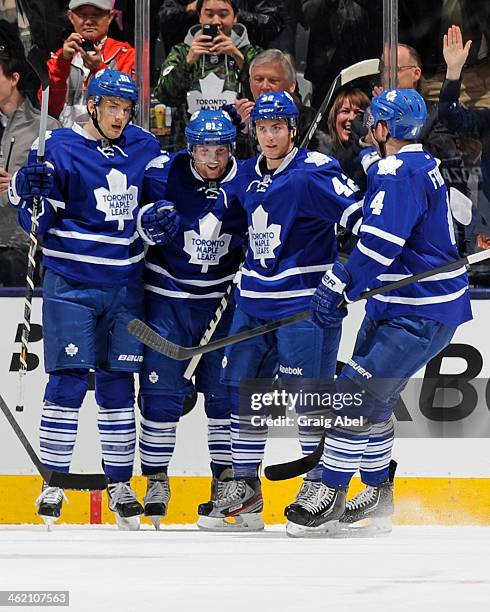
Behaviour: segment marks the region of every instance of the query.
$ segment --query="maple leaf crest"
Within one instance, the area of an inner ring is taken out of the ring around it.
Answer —
[[[403,160],[399,159],[394,156],[389,156],[388,158],[382,159],[378,162],[378,169],[377,174],[380,175],[388,175],[388,174],[396,176],[397,169],[403,165]]]
[[[397,94],[396,90],[390,90],[392,91],[388,91],[386,95],[386,99],[391,102],[392,102],[396,99],[397,95]]]
[[[252,226],[249,226],[250,245],[254,255],[254,259],[259,259],[262,267],[266,267],[265,259],[275,258],[274,250],[281,244],[280,235],[282,229],[280,224],[274,224],[268,225],[268,214],[261,205],[252,213]]]
[[[138,204],[138,187],[135,186],[127,187],[127,176],[123,173],[113,168],[106,177],[108,185],[108,189],[101,187],[94,190],[94,195],[97,201],[96,208],[104,213],[106,221],[118,221],[118,231],[124,230],[124,221],[129,220],[133,220],[133,212]]]
[[[304,163],[311,164],[313,163],[318,167],[322,166],[332,161],[332,159],[326,155],[319,152],[313,151],[307,153],[307,157],[304,161]]]
[[[188,110],[190,114],[202,109],[214,109],[219,108],[224,104],[234,104],[236,97],[236,92],[229,90],[223,90],[225,84],[225,80],[218,77],[215,73],[211,72],[204,78],[199,80],[200,87],[200,91],[195,89],[188,92],[187,95]]]
[[[228,252],[231,235],[226,233],[220,234],[222,223],[214,214],[210,213],[199,219],[199,234],[193,230],[184,232],[184,251],[190,255],[189,263],[197,264],[202,266],[201,273],[207,273],[209,265],[218,265],[221,257]]]

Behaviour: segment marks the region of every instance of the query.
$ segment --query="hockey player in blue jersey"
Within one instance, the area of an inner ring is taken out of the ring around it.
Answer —
[[[357,186],[343,174],[336,160],[319,153],[296,148],[298,110],[287,92],[272,92],[259,97],[251,114],[251,129],[263,152],[259,157],[246,161],[239,171],[245,191],[242,204],[248,214],[249,244],[237,294],[237,307],[229,334],[235,334],[308,308],[311,297],[323,273],[331,267],[337,256],[335,229],[336,222],[352,229],[359,217],[360,204]],[[252,412],[242,412],[240,406],[241,379],[272,378],[277,371],[283,385],[302,386],[305,379],[333,379],[342,321],[338,320],[322,330],[310,321],[303,321],[269,334],[238,343],[225,351],[222,380],[229,388],[232,407],[232,448],[234,479],[225,484],[221,497],[215,503],[210,517],[214,519],[221,518],[223,529],[256,530],[263,528],[262,510],[263,504],[258,470],[263,457],[268,427],[256,421]],[[298,433],[302,450],[306,455],[316,448],[324,428],[305,420]],[[308,474],[295,502],[309,496],[312,486],[321,478],[321,470],[317,469]],[[309,417],[318,416],[324,409],[320,406],[297,406],[297,411]]]
[[[358,406],[347,407],[347,402],[336,414],[342,418],[327,433],[324,449],[322,481],[313,497],[287,513],[287,533],[294,537],[307,537],[363,527],[373,533],[390,530],[393,511],[393,487],[390,460],[394,436],[392,418],[393,409],[408,379],[448,345],[457,327],[472,318],[466,269],[462,267],[454,271],[433,276],[388,293],[377,295],[367,301],[366,314],[358,334],[352,358],[342,370],[336,382],[336,390],[340,393],[360,394],[363,399]],[[458,259],[458,255],[446,188],[435,159],[415,143],[427,116],[423,98],[414,90],[387,90],[372,100],[372,136],[381,159],[370,167],[359,241],[345,266],[338,261],[325,275],[312,300],[313,318],[320,326],[332,324],[346,315],[346,308],[338,308],[343,300],[351,301],[368,287],[373,288]],[[366,488],[346,504],[346,494],[351,478],[358,469]]]
[[[19,221],[26,231],[30,230],[32,195],[42,195],[42,212],[39,218],[39,234],[43,240],[43,262],[45,270],[43,289],[43,322],[45,365],[49,378],[44,397],[40,435],[41,458],[47,467],[68,472],[76,439],[79,411],[89,385],[89,369],[95,369],[95,396],[99,409],[98,424],[101,440],[104,469],[108,479],[109,506],[121,528],[137,528],[143,510],[130,486],[135,448],[134,375],[141,367],[142,347],[127,331],[127,321],[143,315],[143,290],[144,244],[137,230],[139,204],[155,202],[138,221],[142,234],[152,233],[157,221],[170,238],[176,230],[175,211],[159,203],[161,168],[168,157],[161,153],[158,141],[149,133],[129,123],[133,116],[138,95],[135,83],[127,74],[105,69],[95,74],[88,87],[89,123],[47,133],[45,164],[36,164],[36,142],[27,163],[12,177],[9,200],[19,209]],[[45,486],[37,501],[40,515],[49,523],[60,517],[63,493],[59,488]]]
[[[180,229],[172,241],[164,246],[150,246],[146,258],[145,286],[146,322],[160,334],[174,342],[186,345],[198,344],[212,319],[221,299],[233,280],[243,258],[247,229],[246,217],[238,199],[237,164],[233,156],[236,130],[229,115],[222,110],[202,110],[193,115],[186,129],[188,150],[177,153],[164,166],[166,186],[161,196],[173,204],[180,219]],[[140,381],[140,401],[141,415],[140,454],[143,474],[148,477],[145,501],[145,514],[150,517],[156,528],[167,511],[170,495],[167,469],[174,451],[177,424],[182,414],[185,398],[196,389],[203,394],[205,411],[208,418],[208,445],[211,458],[212,482],[212,499],[216,498],[223,485],[223,481],[231,475],[230,428],[230,405],[227,390],[219,381],[223,351],[213,352],[202,357],[195,373],[195,385],[183,376],[189,363],[172,360],[146,347]],[[213,335],[215,340],[228,334],[234,305],[229,303]],[[199,505],[199,526],[212,528],[215,520],[208,518],[210,502]]]

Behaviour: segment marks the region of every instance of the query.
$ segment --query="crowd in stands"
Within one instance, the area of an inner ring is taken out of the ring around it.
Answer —
[[[150,79],[154,102],[167,106],[171,124],[161,139],[170,152],[184,146],[184,127],[195,109],[226,106],[240,125],[236,156],[242,159],[258,153],[248,133],[248,119],[255,100],[263,92],[288,90],[299,108],[298,142],[304,139],[332,81],[343,68],[366,58],[382,57],[382,0],[150,0]],[[0,0],[0,88],[1,138],[0,205],[4,207],[0,232],[0,286],[24,285],[27,242],[6,202],[5,194],[10,176],[26,160],[28,150],[39,129],[39,84],[24,57],[29,44],[36,44],[50,54],[48,65],[50,81],[49,128],[68,127],[86,118],[85,93],[90,78],[103,67],[112,67],[135,76],[135,3],[130,0]],[[421,91],[428,103],[429,118],[420,141],[440,161],[440,169],[450,190],[456,219],[458,246],[463,255],[488,245],[490,236],[490,2],[486,0],[399,0],[399,33],[397,87]],[[365,176],[359,161],[359,151],[370,142],[363,117],[372,97],[382,91],[379,78],[358,80],[337,94],[308,145],[312,149],[335,156],[345,172],[363,188]],[[471,281],[486,286],[490,283],[490,270],[485,263]],[[471,221],[466,212],[473,207]]]

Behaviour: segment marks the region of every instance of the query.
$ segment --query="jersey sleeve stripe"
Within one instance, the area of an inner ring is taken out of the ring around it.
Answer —
[[[416,297],[389,296],[380,294],[380,295],[373,296],[373,299],[384,302],[397,304],[418,305],[425,305],[436,304],[453,301],[461,297],[468,289],[468,285],[455,292],[450,294],[416,298]]]
[[[369,257],[377,262],[382,264],[386,266],[390,266],[393,262],[393,260],[385,257],[377,252],[370,249],[363,244],[362,241],[359,241],[356,246],[360,252]]]
[[[346,208],[343,213],[339,222],[340,226],[347,227],[348,220],[351,215],[360,209],[363,205],[364,199],[355,202]]]
[[[466,273],[466,267],[462,267],[452,271],[434,275],[430,277],[423,279],[417,282],[426,282],[446,280],[454,278],[462,275]],[[382,282],[391,282],[401,280],[410,276],[411,275],[397,274],[380,274],[376,279]]]
[[[141,261],[144,257],[144,252],[142,252],[136,256],[120,260],[86,255],[77,255],[73,253],[62,252],[53,250],[44,247],[43,250],[44,255],[51,257],[76,261],[101,265],[112,266],[127,266]]]
[[[389,232],[388,232],[377,227],[363,224],[360,229],[360,233],[368,233],[374,235],[392,243],[396,244],[400,246],[404,246],[406,240]]]

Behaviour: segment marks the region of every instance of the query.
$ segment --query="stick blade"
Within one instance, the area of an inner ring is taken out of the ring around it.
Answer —
[[[185,360],[189,358],[185,351],[185,348],[179,346],[169,341],[161,336],[142,321],[138,319],[134,319],[129,322],[128,328],[129,333],[146,346],[162,354],[175,360]]]
[[[45,90],[49,85],[49,74],[47,64],[49,57],[49,53],[44,49],[35,44],[31,48],[27,56],[27,61],[35,72],[39,79],[43,90]]]
[[[356,63],[341,71],[340,75],[341,77],[341,85],[344,85],[356,79],[380,73],[380,61],[377,57],[372,59],[364,60]]]
[[[264,469],[264,473],[267,478],[272,481],[279,481],[294,478],[306,473],[315,467],[319,462],[322,457],[326,432],[325,430],[316,449],[310,454],[299,459],[284,463],[268,466]]]
[[[85,474],[67,473],[55,471],[50,471],[50,474],[45,474],[45,480],[49,486],[58,487],[69,490],[104,490],[107,486],[107,479],[105,474]]]

